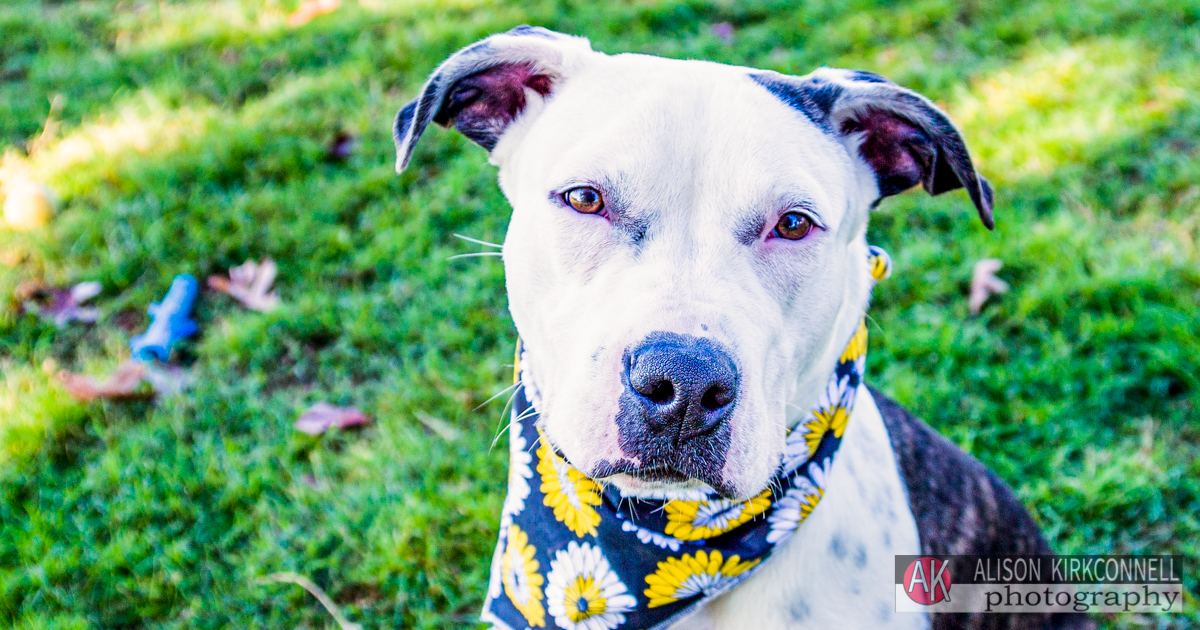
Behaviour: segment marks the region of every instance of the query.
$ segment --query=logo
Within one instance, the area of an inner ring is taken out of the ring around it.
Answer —
[[[930,557],[922,557],[910,562],[904,574],[902,587],[904,591],[911,600],[922,605],[932,605],[943,601],[951,602],[949,594],[952,584],[948,561]]]

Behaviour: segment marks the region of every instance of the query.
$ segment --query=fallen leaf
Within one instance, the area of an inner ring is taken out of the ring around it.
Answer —
[[[308,0],[293,12],[288,15],[286,19],[288,26],[297,27],[302,25],[321,15],[333,12],[340,6],[340,0]]]
[[[56,326],[61,328],[71,321],[79,321],[93,324],[99,317],[99,309],[80,305],[99,294],[102,289],[101,283],[92,281],[80,283],[68,289],[47,286],[36,283],[21,285],[15,292],[18,298],[23,300],[25,309],[38,315],[44,319],[54,322]]]
[[[63,383],[69,394],[82,401],[90,401],[97,398],[122,399],[148,397],[148,393],[137,391],[145,373],[145,367],[143,363],[131,360],[123,362],[105,381],[99,382],[90,377],[65,371],[58,372],[58,379]]]
[[[728,22],[714,23],[710,28],[710,32],[725,44],[728,45],[733,44],[734,26]]]
[[[1006,293],[1009,288],[1008,284],[994,275],[998,271],[1002,268],[1003,262],[997,259],[983,259],[975,264],[970,287],[969,304],[970,312],[974,315],[978,315],[981,311],[984,304],[990,296]]]
[[[347,160],[353,153],[356,147],[357,141],[354,135],[344,131],[339,131],[334,137],[328,146],[326,151],[327,159],[337,162],[341,162]]]
[[[279,298],[275,292],[268,292],[277,274],[276,264],[269,257],[260,264],[253,260],[248,260],[244,264],[229,270],[229,279],[218,276],[210,276],[206,282],[212,288],[227,293],[252,310],[267,312],[278,306]]]
[[[158,394],[171,395],[179,393],[191,385],[194,381],[194,377],[191,372],[185,369],[156,362],[146,362],[145,367],[145,372],[143,377]]]
[[[319,435],[331,427],[344,428],[366,424],[370,422],[370,418],[356,408],[350,407],[339,407],[321,402],[315,404],[302,414],[296,421],[294,425],[295,429],[311,435]]]

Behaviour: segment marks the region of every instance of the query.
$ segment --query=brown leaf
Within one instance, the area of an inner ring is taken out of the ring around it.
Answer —
[[[302,25],[321,15],[333,12],[340,6],[340,0],[308,0],[297,9],[288,15],[286,19],[288,26],[293,27],[297,27]]]
[[[130,360],[123,363],[102,383],[90,377],[61,370],[57,376],[72,396],[83,401],[90,401],[97,398],[122,399],[148,397],[148,393],[137,391],[145,373],[144,363]]]
[[[998,271],[1002,268],[1002,261],[995,259],[983,259],[976,263],[971,280],[969,300],[969,307],[972,314],[977,316],[981,311],[983,306],[989,297],[1007,292],[1009,288],[1008,284],[994,275]]]
[[[15,293],[18,298],[24,301],[24,306],[27,311],[35,313],[46,320],[53,321],[57,327],[62,327],[71,321],[94,323],[99,317],[99,309],[80,305],[99,294],[102,290],[101,283],[92,281],[80,283],[68,289],[46,286],[39,283],[27,283],[18,287]]]
[[[269,257],[260,264],[253,260],[248,260],[244,264],[229,270],[229,279],[218,276],[210,276],[207,281],[209,287],[229,294],[250,309],[262,312],[273,310],[280,303],[276,292],[269,292],[277,273],[277,266]]]
[[[296,421],[294,425],[295,429],[311,435],[319,435],[331,427],[344,428],[366,424],[370,422],[370,418],[356,408],[350,407],[339,407],[321,402],[315,404],[306,411]]]

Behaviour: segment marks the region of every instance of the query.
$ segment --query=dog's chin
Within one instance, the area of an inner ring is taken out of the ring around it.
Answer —
[[[649,500],[696,500],[705,498],[716,491],[712,486],[700,480],[689,478],[682,473],[665,467],[655,467],[633,473],[620,473],[603,478],[603,480],[616,486],[623,496]]]

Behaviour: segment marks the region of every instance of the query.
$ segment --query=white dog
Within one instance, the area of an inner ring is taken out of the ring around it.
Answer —
[[[401,170],[430,121],[455,128],[488,150],[513,212],[503,251],[510,310],[524,346],[523,370],[538,394],[539,429],[562,457],[585,475],[611,483],[626,496],[653,497],[703,490],[740,501],[762,492],[779,468],[787,432],[817,402],[833,367],[864,316],[872,285],[865,236],[869,212],[881,199],[920,184],[931,194],[964,187],[984,224],[992,228],[992,195],[953,124],[929,100],[871,73],[822,68],[802,78],[708,62],[593,52],[587,40],[528,26],[468,46],[437,68],[417,99],[401,110],[394,125]],[[802,526],[802,531],[750,578],[671,627],[682,628],[1066,627],[1084,620],[1043,616],[932,616],[894,613],[894,555],[929,553],[1049,553],[1037,527],[1002,481],[890,401],[861,387],[820,504]]]

